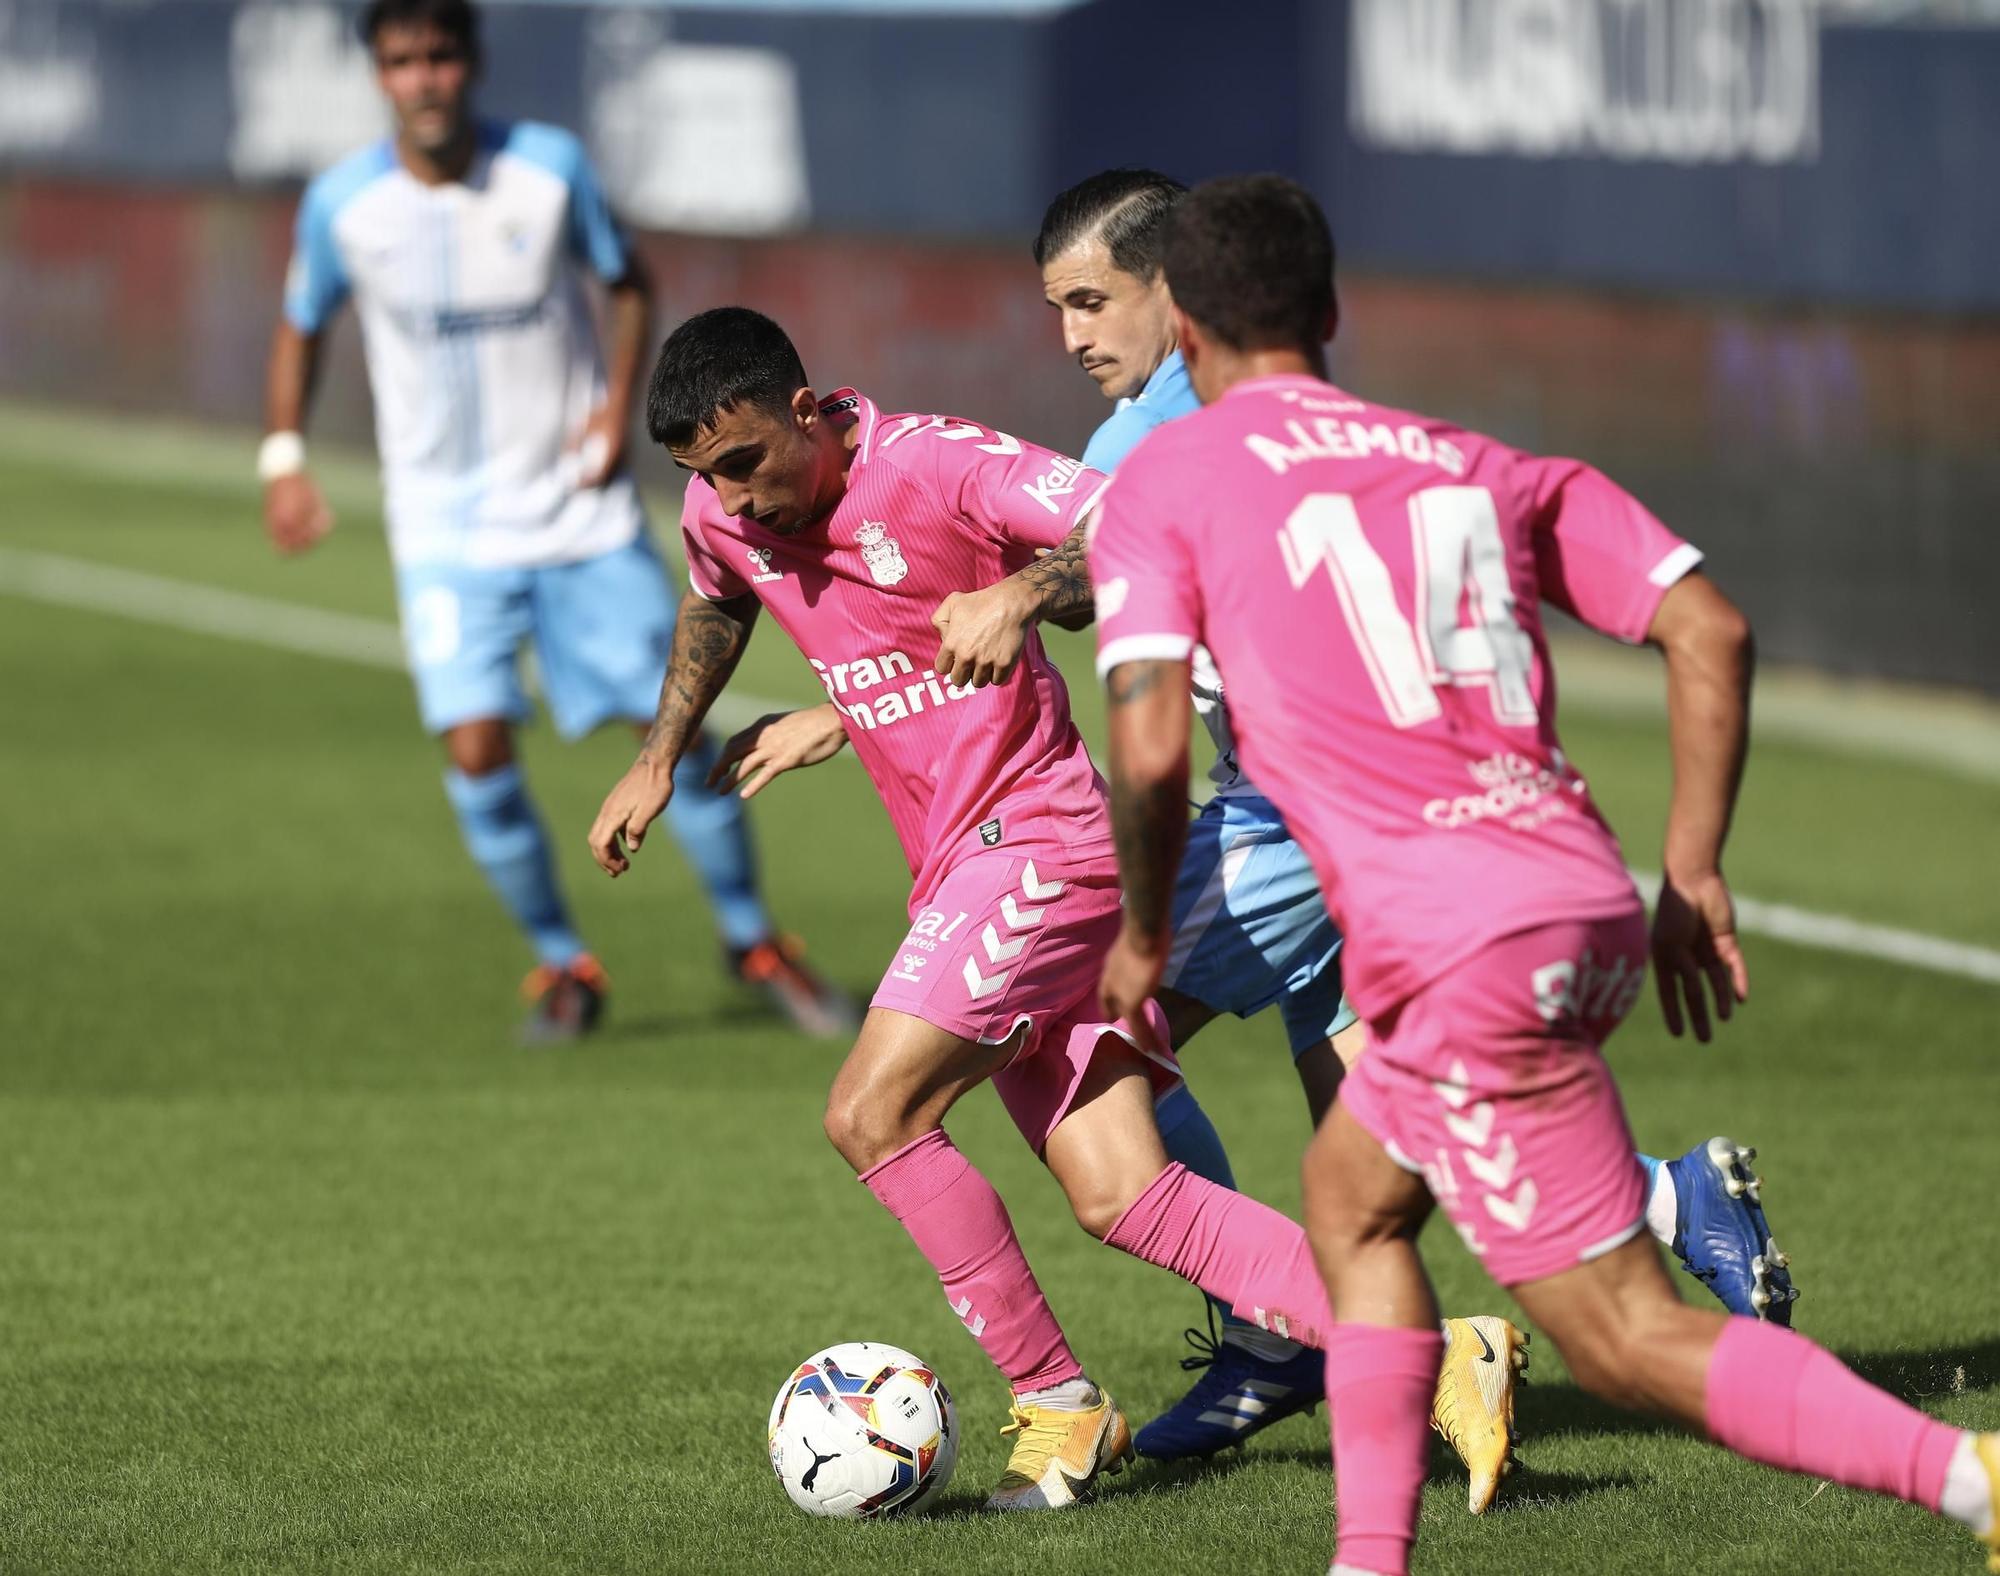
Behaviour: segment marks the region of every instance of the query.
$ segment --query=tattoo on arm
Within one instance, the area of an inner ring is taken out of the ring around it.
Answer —
[[[1114,771],[1111,787],[1112,816],[1117,856],[1125,890],[1125,905],[1130,919],[1148,934],[1163,934],[1171,921],[1171,907],[1181,848],[1185,839],[1188,814],[1185,785],[1168,780],[1137,784]]]
[[[1170,924],[1172,899],[1188,828],[1186,751],[1181,752],[1175,769],[1136,780],[1115,741],[1123,730],[1146,726],[1144,712],[1123,713],[1149,698],[1157,709],[1164,684],[1172,685],[1171,698],[1186,707],[1186,662],[1157,660],[1121,663],[1110,672],[1107,693],[1113,724],[1111,803],[1114,837],[1128,916],[1149,934],[1164,934]]]
[[[1164,665],[1157,662],[1126,662],[1111,671],[1107,692],[1108,703],[1113,706],[1121,706],[1137,701],[1154,690],[1159,683]]]
[[[690,591],[683,597],[678,614],[673,644],[656,717],[641,747],[640,757],[670,766],[678,763],[712,704],[731,676],[746,646],[760,606],[751,595],[717,602]]]
[[[1093,589],[1086,558],[1084,526],[1079,525],[1051,552],[1039,558],[1018,573],[1020,580],[1037,594],[1037,617],[1074,629],[1088,624],[1093,608]]]

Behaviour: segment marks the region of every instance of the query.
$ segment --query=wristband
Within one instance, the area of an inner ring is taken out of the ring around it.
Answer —
[[[269,433],[262,441],[257,454],[256,471],[260,481],[266,483],[304,472],[306,453],[303,437],[296,430]]]

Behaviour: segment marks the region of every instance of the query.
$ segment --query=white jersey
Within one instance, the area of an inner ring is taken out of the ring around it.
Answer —
[[[595,490],[578,486],[577,435],[605,391],[604,375],[579,268],[611,283],[627,274],[630,256],[581,145],[569,132],[536,123],[480,123],[476,158],[461,181],[429,187],[408,173],[386,140],[344,160],[311,182],[301,205],[284,309],[300,331],[316,334],[350,293],[359,313],[374,404],[392,554],[399,564],[450,562],[486,567],[536,566],[581,560],[624,547],[644,528],[637,491],[626,474]]]
[[[1195,712],[1211,736],[1217,754],[1208,774],[1217,796],[1254,795],[1259,792],[1243,771],[1238,759],[1220,672],[1206,647],[1197,643],[1191,653],[1191,696]]]

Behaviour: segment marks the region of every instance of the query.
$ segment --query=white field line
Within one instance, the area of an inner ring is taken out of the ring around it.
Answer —
[[[380,669],[404,671],[403,648],[396,626],[385,620],[328,611],[68,557],[0,548],[0,594]],[[1887,960],[1939,973],[2000,985],[2000,950],[1747,897],[1736,899],[1740,929],[1812,948]],[[758,716],[796,704],[746,694],[724,695],[714,710],[725,726],[740,726]],[[1661,883],[1657,872],[1633,872],[1649,899]]]
[[[1894,760],[1984,783],[2000,783],[2000,708],[1988,697],[1936,687],[1835,679],[1796,669],[1767,667],[1759,676],[1753,705],[1759,741],[1793,741],[1852,758]],[[134,482],[196,486],[241,498],[247,512],[256,509],[255,433],[149,416],[106,413],[0,398],[0,458]],[[1578,633],[1555,634],[1562,706],[1613,717],[1651,719],[1664,716],[1664,689],[1657,656]],[[351,520],[374,520],[381,504],[377,468],[367,448],[330,442],[315,442],[313,468],[336,509]],[[675,552],[677,498],[649,493],[664,549]]]
[[[387,620],[330,611],[65,556],[0,548],[0,594],[301,654],[402,673],[407,667],[398,626]],[[711,713],[724,727],[740,727],[772,711],[795,709],[797,703],[733,692],[720,697]]]

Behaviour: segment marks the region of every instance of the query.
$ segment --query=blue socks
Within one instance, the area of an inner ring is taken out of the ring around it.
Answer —
[[[1156,1101],[1155,1120],[1169,1157],[1206,1180],[1235,1191],[1237,1187],[1224,1145],[1212,1122],[1184,1082]],[[1209,1301],[1225,1326],[1250,1327],[1232,1312],[1228,1304],[1212,1297]]]
[[[511,763],[496,771],[472,778],[452,767],[445,772],[445,788],[458,820],[466,847],[513,918],[530,940],[542,964],[564,967],[587,950],[572,926],[555,875],[548,840],[528,794],[519,765]]]
[[[675,768],[675,791],[666,811],[671,830],[707,892],[722,938],[731,949],[745,950],[773,936],[774,929],[756,887],[756,867],[742,802],[731,792],[718,793],[705,784],[717,754],[713,742],[704,734]]]

